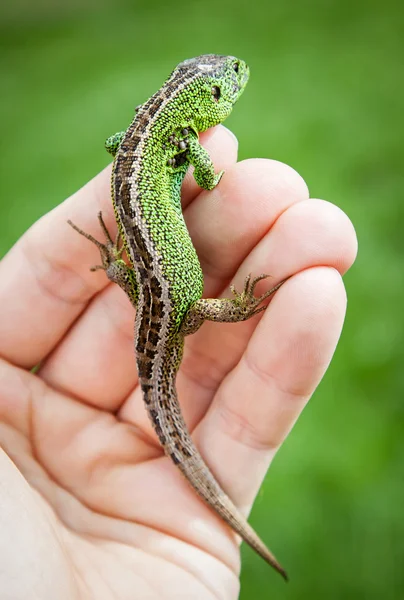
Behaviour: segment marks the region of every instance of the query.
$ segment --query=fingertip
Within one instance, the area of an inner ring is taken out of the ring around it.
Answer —
[[[304,257],[307,257],[306,266],[312,266],[314,256],[318,265],[322,264],[335,267],[342,275],[351,267],[357,255],[358,245],[356,233],[351,221],[344,211],[334,204],[326,200],[309,198],[303,202],[296,204],[283,214],[277,224],[278,230],[288,237],[287,244],[291,252],[300,257],[301,264],[300,268],[304,267]],[[302,236],[296,236],[296,232],[302,232]],[[305,241],[302,247],[301,241]]]
[[[326,200],[316,198],[312,198],[310,202],[316,202],[325,208],[329,215],[329,220],[334,230],[340,232],[341,236],[340,244],[339,244],[341,259],[340,272],[345,273],[352,265],[356,259],[358,251],[358,240],[355,228],[349,216],[338,206]]]
[[[295,203],[300,202],[309,198],[309,189],[304,179],[295,169],[284,163],[275,160],[264,158],[250,158],[242,161],[237,164],[237,172],[235,169],[232,177],[247,177],[256,190],[261,190],[261,194],[277,203],[278,213]]]
[[[236,153],[236,159],[237,157],[238,146],[239,144],[238,139],[234,133],[228,128],[226,126],[220,125],[214,129],[219,129],[219,132],[216,132],[222,136],[227,136],[228,140],[227,140],[230,145],[232,145],[232,146]]]

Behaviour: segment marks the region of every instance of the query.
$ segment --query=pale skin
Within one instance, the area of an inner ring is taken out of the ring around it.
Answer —
[[[137,383],[133,344],[133,309],[123,291],[109,283],[103,271],[89,272],[89,267],[100,262],[97,249],[65,224],[68,218],[99,238],[97,214],[101,209],[111,234],[116,231],[109,193],[109,168],[34,225],[17,243],[0,264],[0,532],[0,588],[6,600],[81,600],[178,599],[182,594],[195,599],[236,599],[239,591],[239,550],[237,537],[194,493],[168,458],[164,456],[145,413]],[[184,214],[204,270],[206,297],[230,296],[229,282],[240,289],[247,274],[271,273],[273,279],[259,282],[257,294],[289,276],[263,313],[241,324],[205,323],[197,333],[187,337],[185,354],[177,381],[180,403],[198,449],[228,494],[242,511],[249,512],[269,465],[328,367],[342,328],[346,298],[341,276],[352,264],[356,254],[356,237],[349,219],[335,205],[310,198],[305,182],[293,169],[275,161],[257,159],[236,163],[237,141],[221,125],[200,137],[217,169],[226,171],[218,187],[211,192],[201,191],[189,174],[184,185]],[[264,539],[275,553],[277,540]],[[268,569],[268,581],[277,576]],[[41,363],[35,374],[29,370]]]

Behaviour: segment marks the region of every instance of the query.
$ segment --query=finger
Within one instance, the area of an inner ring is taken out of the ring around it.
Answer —
[[[219,388],[215,400],[196,430],[194,436],[202,455],[219,479],[224,488],[238,505],[245,508],[250,507],[273,456],[289,432],[324,373],[334,352],[341,330],[345,313],[346,299],[341,277],[336,270],[324,267],[319,267],[303,271],[284,284],[277,294],[254,333],[241,360]]]
[[[111,285],[93,299],[85,312],[68,331],[61,342],[43,363],[38,374],[51,387],[65,394],[79,398],[83,401],[100,409],[115,412],[137,384],[138,378],[135,358],[134,333],[135,310],[122,290],[117,286]]]
[[[254,159],[243,161],[232,166],[223,177],[219,186],[210,192],[202,192],[186,213],[187,224],[203,268],[205,279],[205,296],[216,296],[233,276],[237,268],[262,237],[269,231],[281,214],[291,206],[308,198],[308,188],[301,176],[292,168],[280,162],[266,159]]]
[[[206,283],[209,291],[220,282],[222,288],[251,249],[272,226],[277,218],[289,206],[307,197],[307,188],[301,178],[293,169],[275,161],[256,160],[241,163],[229,169],[229,177],[223,179],[220,185],[221,191],[219,200],[211,203],[208,195],[196,199],[184,213],[188,222],[188,212],[192,213],[190,218],[196,240],[198,253],[202,256],[207,256],[211,253],[218,258],[213,280]],[[132,346],[126,355],[133,332],[133,310],[119,288],[105,290],[92,301],[91,308],[71,329],[60,344],[47,360],[41,374],[49,384],[65,393],[74,395],[90,403],[96,398],[97,406],[116,411],[123,398],[129,395],[137,380]],[[217,217],[221,225],[213,225],[211,232],[208,224],[216,221]],[[205,236],[198,234],[198,222]],[[108,381],[99,375],[108,372]],[[246,214],[241,220],[239,216],[243,210]],[[99,326],[99,318],[104,320],[103,325]],[[193,209],[194,205],[198,205],[196,213]]]
[[[237,290],[241,290],[245,276],[249,273],[255,274],[268,273],[274,276],[258,283],[255,295],[259,295],[287,277],[315,266],[326,265],[343,273],[350,267],[356,257],[357,243],[355,232],[349,219],[339,208],[327,202],[319,200],[308,200],[295,204],[283,212],[271,229],[242,262],[233,279]],[[235,324],[206,322],[197,333],[188,337],[181,371],[178,378],[178,387],[185,413],[189,416],[189,423],[191,427],[196,425],[209,406],[210,398],[207,392],[214,393],[223,379],[238,363],[246,347],[253,332],[263,315],[259,315],[244,322]],[[226,287],[220,294],[229,297],[229,291]]]
[[[259,283],[255,293],[258,295],[288,277],[310,267],[326,265],[338,270],[342,274],[353,264],[357,250],[357,240],[352,224],[346,215],[336,205],[320,200],[310,199],[292,205],[281,214],[271,229],[246,257],[239,267],[233,279],[236,289],[242,290],[243,282],[247,274],[269,273],[273,276]],[[201,349],[208,348],[218,382],[234,366],[239,359],[259,319],[253,318],[237,325],[229,324],[206,323],[197,333],[188,339],[188,351],[192,353],[193,347],[199,356],[197,363],[201,363]],[[220,292],[227,297],[229,292],[227,287]],[[209,369],[203,376],[209,380]],[[226,370],[218,373],[218,366]],[[199,378],[203,373],[198,368]]]
[[[97,213],[102,209],[108,227],[112,234],[116,229],[110,197],[110,166],[79,191],[37,222],[16,244],[0,264],[0,303],[2,307],[0,322],[0,355],[18,365],[28,367],[35,365],[47,355],[85,308],[88,301],[108,283],[104,273],[89,273],[89,266],[100,263],[99,254],[95,246],[74,232],[65,222],[70,219],[97,238],[101,237],[96,217]],[[218,169],[227,168],[236,160],[237,149],[234,137],[222,127],[218,127],[207,134],[207,144]],[[194,184],[188,180],[184,185],[184,192],[188,203],[196,193]]]
[[[307,200],[292,206],[280,215],[276,223],[240,266],[234,279],[237,288],[241,289],[243,280],[248,273],[275,273],[276,278],[260,282],[257,294],[287,277],[315,266],[326,265],[343,273],[351,265],[355,257],[357,245],[355,233],[351,223],[345,214],[332,204],[318,200]],[[197,333],[187,338],[184,355],[177,381],[179,396],[186,421],[192,431],[208,409],[212,398],[223,379],[239,362],[254,330],[262,317],[258,316],[241,323],[205,323]],[[132,395],[122,408],[120,415],[152,435],[150,424],[139,400],[140,396]]]

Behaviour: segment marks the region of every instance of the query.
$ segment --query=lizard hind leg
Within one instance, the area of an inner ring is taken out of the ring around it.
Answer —
[[[136,306],[138,295],[136,276],[134,270],[126,264],[122,257],[124,249],[123,243],[120,246],[120,234],[118,233],[114,242],[112,239],[104,222],[101,211],[99,212],[98,219],[105,238],[105,243],[101,242],[88,233],[84,231],[68,219],[68,224],[78,233],[96,245],[100,252],[101,260],[102,264],[91,267],[90,271],[104,270],[107,276],[110,281],[119,285],[129,297],[133,305]]]
[[[181,334],[186,335],[196,332],[205,320],[221,322],[237,322],[244,321],[258,314],[266,309],[266,305],[260,306],[262,302],[274,294],[283,284],[284,280],[279,283],[263,294],[259,296],[254,296],[254,291],[258,282],[270,276],[264,274],[257,276],[251,279],[251,273],[245,280],[242,292],[237,292],[233,285],[230,288],[234,297],[230,299],[226,298],[222,299],[199,299],[192,305],[187,313],[181,326]]]

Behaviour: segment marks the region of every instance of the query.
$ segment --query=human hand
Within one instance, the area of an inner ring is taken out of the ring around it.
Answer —
[[[1,562],[0,587],[4,599],[59,600],[153,598],[237,598],[238,592],[239,551],[237,537],[197,496],[168,458],[164,457],[145,413],[137,383],[133,343],[133,309],[121,289],[110,284],[103,272],[91,273],[89,267],[100,262],[96,248],[68,227],[67,218],[99,238],[97,214],[101,209],[111,234],[116,230],[109,190],[109,168],[35,224],[0,263],[0,442]],[[356,251],[356,237],[348,218],[332,204],[309,198],[306,184],[290,167],[274,161],[254,159],[236,164],[236,141],[222,126],[201,136],[218,170],[226,169],[220,185],[211,192],[201,191],[188,174],[183,190],[185,217],[205,273],[205,296],[229,295],[230,280],[240,289],[247,274],[270,273],[275,279],[261,281],[258,293],[289,276],[262,315],[240,324],[207,323],[194,335],[188,337],[177,384],[184,416],[202,456],[236,505],[248,513],[270,463],[327,368],[341,331],[346,301],[341,275],[353,262]]]

